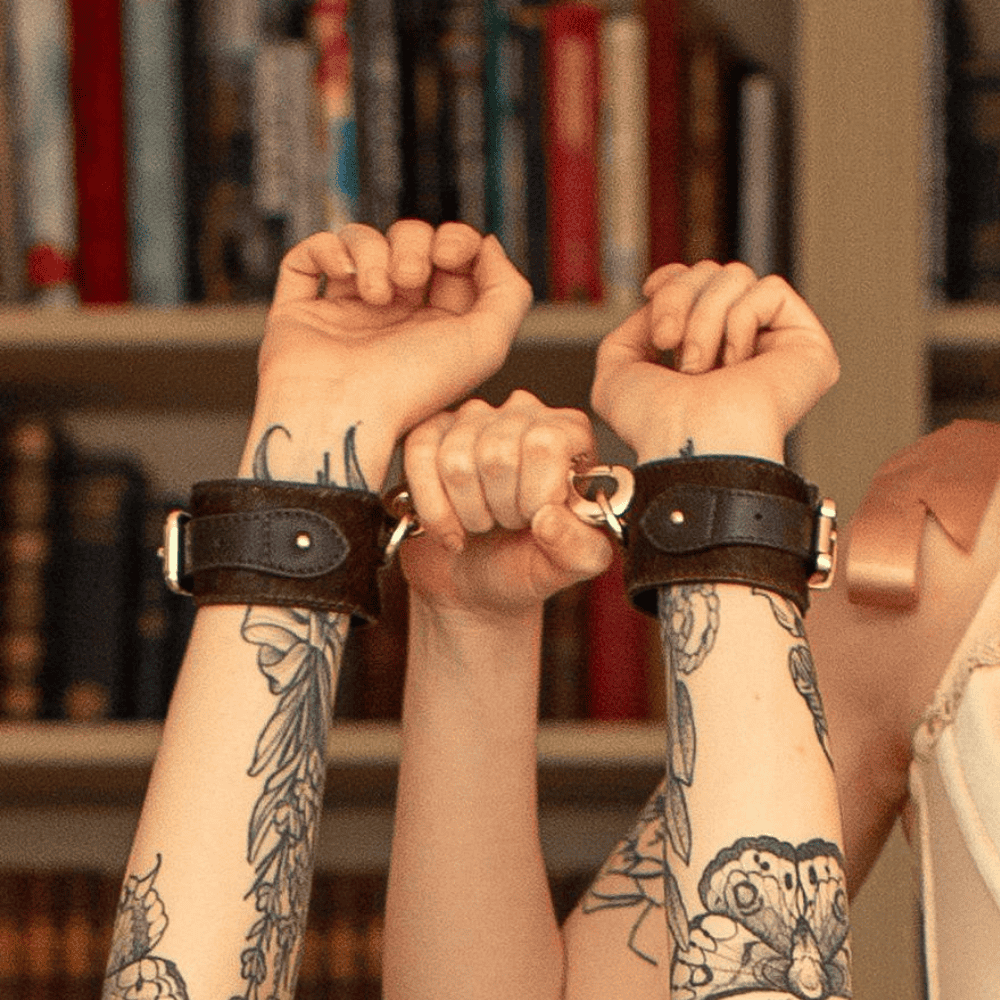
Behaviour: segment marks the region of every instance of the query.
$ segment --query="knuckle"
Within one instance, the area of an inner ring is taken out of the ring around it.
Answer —
[[[511,392],[501,409],[533,409],[541,407],[544,405],[534,394],[527,390],[521,388],[517,388]]]

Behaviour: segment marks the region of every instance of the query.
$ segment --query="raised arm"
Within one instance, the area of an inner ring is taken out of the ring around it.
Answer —
[[[769,491],[788,480],[780,464],[786,433],[836,379],[838,362],[816,317],[784,281],[771,277],[759,281],[744,266],[704,263],[693,268],[665,267],[646,286],[653,301],[603,342],[594,387],[594,406],[638,452],[637,478],[649,483],[642,509],[631,512],[630,531],[648,535],[630,538],[632,575],[660,584],[656,595],[669,697],[666,779],[635,828],[614,853],[565,927],[568,996],[657,996],[669,985],[674,1000],[753,996],[840,997],[851,996],[847,901],[838,806],[825,721],[800,610],[787,594],[788,568],[767,567],[762,550],[747,549],[741,562],[710,544],[700,553],[658,560],[647,550],[698,512],[679,494],[670,494],[660,532],[646,524],[662,489],[711,483],[725,486],[748,469],[765,477],[752,488]],[[674,351],[680,371],[657,363],[663,350]],[[799,565],[796,589],[804,583],[805,565]],[[654,565],[639,561],[640,544]]]
[[[292,998],[301,948],[325,773],[326,737],[348,618],[343,604],[298,606],[270,570],[243,569],[238,585],[207,573],[208,586],[223,589],[221,601],[195,576],[195,594],[201,605],[173,698],[132,849],[117,917],[104,997]],[[238,477],[261,485],[248,494],[246,481],[226,486],[244,524],[260,517],[269,489],[348,495],[348,505],[381,487],[395,442],[413,425],[466,393],[500,365],[531,300],[529,289],[495,242],[454,223],[438,228],[406,220],[383,236],[361,225],[315,235],[290,251],[281,268],[260,354],[257,400]],[[242,564],[264,561],[266,542],[259,537],[241,557]],[[260,593],[260,600],[236,603],[228,592]],[[347,520],[341,524],[348,551],[356,538]],[[308,532],[292,541],[293,548],[310,549]]]

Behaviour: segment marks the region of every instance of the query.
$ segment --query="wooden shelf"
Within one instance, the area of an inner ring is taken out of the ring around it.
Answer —
[[[977,303],[965,305],[954,304],[937,306],[931,309],[928,317],[929,339],[934,346],[1000,346],[1000,303]]]

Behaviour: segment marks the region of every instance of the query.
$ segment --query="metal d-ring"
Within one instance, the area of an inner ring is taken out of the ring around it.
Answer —
[[[618,465],[597,465],[584,470],[576,469],[571,470],[568,477],[572,491],[569,501],[569,507],[575,515],[586,523],[609,527],[619,540],[623,541],[623,527],[620,519],[625,514],[633,499],[635,487],[633,474],[627,467]],[[606,480],[613,480],[616,486],[610,495],[601,483]]]

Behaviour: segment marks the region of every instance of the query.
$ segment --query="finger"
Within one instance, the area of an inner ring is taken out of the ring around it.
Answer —
[[[440,270],[435,270],[431,279],[428,301],[431,306],[445,311],[457,316],[467,313],[475,301],[475,288],[471,279],[467,276]]]
[[[484,238],[478,231],[463,223],[455,222],[445,222],[434,231],[431,252],[433,267],[452,272],[468,272],[472,268]]]
[[[472,274],[476,297],[474,302],[465,314],[463,321],[481,344],[482,349],[496,353],[500,347],[505,352],[513,340],[531,305],[533,295],[531,286],[508,259],[499,241],[492,235],[482,241]]]
[[[370,305],[384,306],[392,302],[393,288],[389,274],[390,254],[389,241],[380,233],[371,227],[352,222],[338,231],[353,260],[357,271],[357,288],[359,296]]]
[[[521,470],[522,440],[533,419],[544,407],[533,395],[518,389],[495,413],[492,419],[482,426],[475,448],[475,458],[484,497],[496,523],[507,529],[516,530],[527,526],[529,520],[522,515],[518,502],[519,483]]]
[[[576,456],[596,456],[596,444],[590,420],[581,411],[569,409],[549,410],[530,425],[523,436],[518,505],[525,521],[530,521],[540,508],[548,504],[564,504],[570,496],[569,474]]]
[[[438,455],[442,440],[455,421],[455,414],[448,412],[442,412],[421,423],[408,434],[404,446],[404,471],[411,499],[419,522],[429,536],[444,544],[453,551],[460,551],[464,546],[464,530],[452,506],[438,473]]]
[[[386,234],[390,249],[390,278],[398,288],[407,290],[424,289],[430,279],[432,270],[431,251],[435,233],[434,228],[428,223],[421,220],[407,219],[397,221],[391,226]]]
[[[711,261],[702,261],[692,267],[677,272],[664,279],[651,299],[652,312],[651,316],[653,344],[660,350],[674,350],[684,345],[688,330],[688,322],[694,305],[704,288],[721,269],[721,265]],[[684,370],[685,359],[682,353],[680,367]]]
[[[478,534],[490,531],[497,523],[484,495],[477,458],[477,443],[483,429],[494,417],[496,410],[481,400],[476,399],[466,402],[457,412],[454,422],[440,443],[437,460],[438,473],[451,505],[465,532]]]
[[[349,278],[357,273],[356,266],[343,242],[337,234],[330,232],[319,232],[298,243],[288,251],[281,262],[273,300],[275,305],[296,301],[308,301],[316,298],[324,282],[329,279],[340,280]]]
[[[718,362],[724,339],[728,338],[728,319],[731,307],[756,283],[757,277],[753,270],[740,262],[732,262],[714,271],[701,288],[691,308],[680,352],[680,370],[691,375],[711,370]]]
[[[610,565],[613,553],[611,542],[601,530],[583,523],[564,506],[552,504],[541,507],[532,520],[531,528],[535,541],[545,558],[544,562],[537,566],[535,576],[543,575],[541,583],[548,592],[554,592],[576,582],[597,576]]]
[[[652,297],[665,282],[687,271],[689,266],[678,262],[674,262],[655,269],[643,283],[642,292],[647,298]]]

